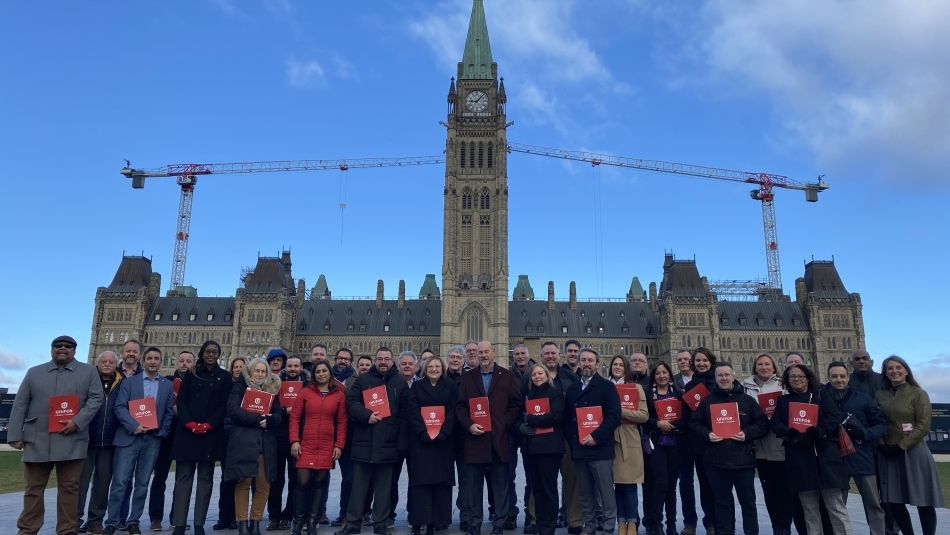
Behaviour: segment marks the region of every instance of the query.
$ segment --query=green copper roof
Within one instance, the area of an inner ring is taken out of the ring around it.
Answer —
[[[426,274],[424,281],[419,293],[419,299],[440,299],[440,290],[436,282],[434,274]]]
[[[318,299],[331,296],[325,276],[321,274],[318,279],[318,280],[311,293],[312,298]]]
[[[646,293],[643,288],[638,278],[639,277],[633,277],[628,294],[628,298],[635,299],[642,299],[646,297]]]
[[[528,279],[528,275],[519,275],[516,287],[513,292],[512,298],[515,300],[534,300],[534,292]]]
[[[493,62],[484,11],[483,0],[473,0],[473,7],[462,61],[463,69],[460,79],[492,79],[491,66]]]

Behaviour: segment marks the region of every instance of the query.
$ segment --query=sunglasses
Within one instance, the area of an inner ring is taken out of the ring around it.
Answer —
[[[69,349],[77,347],[74,345],[69,343],[61,342],[62,343],[57,343],[52,346],[53,348],[60,349],[69,348]]]

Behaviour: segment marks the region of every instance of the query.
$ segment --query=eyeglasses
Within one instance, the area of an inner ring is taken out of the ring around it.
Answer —
[[[69,343],[61,342],[62,343],[57,343],[53,345],[53,348],[60,349],[71,349],[77,347],[74,345]]]
[[[804,375],[796,374],[791,374],[788,376],[790,381],[791,380],[804,380],[808,378]]]

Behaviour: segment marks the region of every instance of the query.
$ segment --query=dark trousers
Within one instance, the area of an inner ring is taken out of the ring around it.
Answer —
[[[475,530],[481,525],[483,518],[483,479],[487,475],[491,483],[489,491],[494,496],[494,505],[497,512],[507,511],[509,507],[508,487],[507,483],[508,471],[508,463],[502,462],[494,452],[492,462],[487,464],[463,464],[464,468],[467,472],[466,481],[468,488],[466,492],[468,500],[468,516],[470,529]],[[506,519],[505,514],[496,514],[492,529],[502,530]]]
[[[469,520],[469,510],[467,506],[468,500],[467,492],[471,485],[468,484],[467,479],[469,473],[465,468],[465,464],[462,462],[460,453],[455,461],[457,476],[458,488],[456,502],[456,506],[459,512],[460,525],[468,524]]]
[[[696,527],[698,520],[696,506],[694,486],[695,476],[695,459],[693,454],[689,450],[688,441],[678,439],[677,449],[680,455],[679,485],[680,499],[681,507],[685,525]]]
[[[166,484],[172,462],[171,455],[171,451],[173,439],[173,435],[163,439],[159,451],[153,471],[153,475],[150,485],[149,491],[148,514],[151,522],[162,521],[164,514]],[[171,512],[169,512],[169,517],[171,520]]]
[[[536,513],[533,509],[532,492],[532,487],[528,475],[528,462],[529,457],[525,452],[524,448],[521,448],[521,458],[524,474],[525,472],[525,482],[523,498],[525,517],[525,526],[526,526],[534,522]]]
[[[914,533],[913,528],[908,510],[904,504],[886,503],[883,507],[888,511],[903,534],[910,534]],[[936,531],[936,515],[935,508],[931,506],[917,506],[918,514],[922,529],[923,535],[935,535]]]
[[[773,531],[791,529],[792,515],[795,501],[787,483],[787,474],[784,461],[770,461],[761,459],[756,461],[757,470],[771,524]]]
[[[368,492],[374,489],[373,504],[371,516],[374,526],[374,532],[381,533],[386,533],[388,519],[391,509],[391,485],[394,472],[394,463],[384,463],[376,464],[359,461],[353,461],[353,485],[351,491],[350,501],[348,505],[346,522],[348,526],[357,527],[362,525],[362,519]]]
[[[17,527],[21,533],[36,533],[42,528],[45,512],[44,493],[51,473],[55,468],[57,480],[57,491],[56,504],[57,516],[56,533],[61,534],[78,532],[78,500],[79,482],[84,462],[84,459],[49,462],[24,462],[24,486],[23,509],[17,521]]]
[[[108,499],[109,489],[111,481],[114,447],[110,446],[102,447],[89,447],[79,482],[78,511],[80,521],[86,508],[87,495],[89,496],[87,521],[89,526],[102,526],[104,520]]]
[[[212,492],[215,461],[177,461],[176,466],[175,485],[174,489],[172,511],[172,525],[181,526],[189,525],[187,521],[193,486],[197,478],[197,489],[195,497],[193,520],[195,526],[203,526],[206,520]]]
[[[222,477],[220,481],[219,486],[219,495],[218,506],[219,510],[218,519],[219,523],[228,524],[236,522],[235,500],[234,499],[236,480],[231,480],[227,481]],[[225,470],[227,463],[227,458],[222,458],[221,465],[222,476]]]
[[[349,501],[352,485],[353,477],[352,468],[352,462],[349,458],[349,452],[345,450],[338,463],[340,469],[341,479],[339,509],[339,518],[345,518],[347,505]]]
[[[644,457],[646,469],[644,487],[644,510],[643,525],[648,528],[654,528],[658,530],[661,526],[665,507],[668,531],[670,527],[675,529],[677,513],[676,492],[676,483],[681,464],[677,447],[657,445],[651,454]]]
[[[716,524],[716,515],[714,491],[711,486],[708,475],[701,455],[693,455],[696,470],[697,478],[699,482],[700,492],[700,502],[703,513],[703,525],[707,527],[714,527]]]
[[[743,468],[723,467],[707,465],[705,469],[715,497],[715,535],[732,535],[736,534],[735,523],[735,504],[732,492],[734,488],[741,509],[743,525],[743,534],[748,535],[758,535],[759,532],[754,484],[755,472],[753,467]]]
[[[408,510],[409,524],[416,527],[429,526],[442,526],[451,523],[452,512],[451,507],[452,487],[448,485],[411,485],[408,490]]]
[[[391,504],[390,517],[395,519],[397,506],[399,500],[398,485],[402,470],[406,463],[406,457],[402,456],[393,466],[393,477],[391,483]],[[408,504],[407,502],[407,512],[408,510]]]
[[[510,460],[509,464],[508,485],[509,507],[506,516],[515,520],[519,512],[517,505],[517,495],[515,483],[517,469],[518,465],[518,446],[517,442],[512,441],[509,436],[509,456]],[[527,511],[528,496],[525,493],[524,502],[525,511]]]
[[[293,515],[294,490],[297,482],[294,458],[290,454],[289,440],[278,440],[277,453],[277,477],[271,484],[267,504],[268,519],[275,520],[280,519],[287,520],[291,519]],[[282,508],[282,499],[285,482],[288,490],[286,507]]]
[[[558,469],[560,465],[562,454],[552,454],[550,455],[532,455],[530,462],[525,464],[527,479],[531,487],[534,500],[535,515],[538,529],[538,535],[554,535],[559,502],[557,484]]]

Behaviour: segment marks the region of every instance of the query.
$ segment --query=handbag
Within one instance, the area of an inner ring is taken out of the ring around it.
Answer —
[[[853,454],[856,452],[854,445],[850,437],[846,431],[843,425],[838,425],[838,446],[839,456],[844,457]]]

